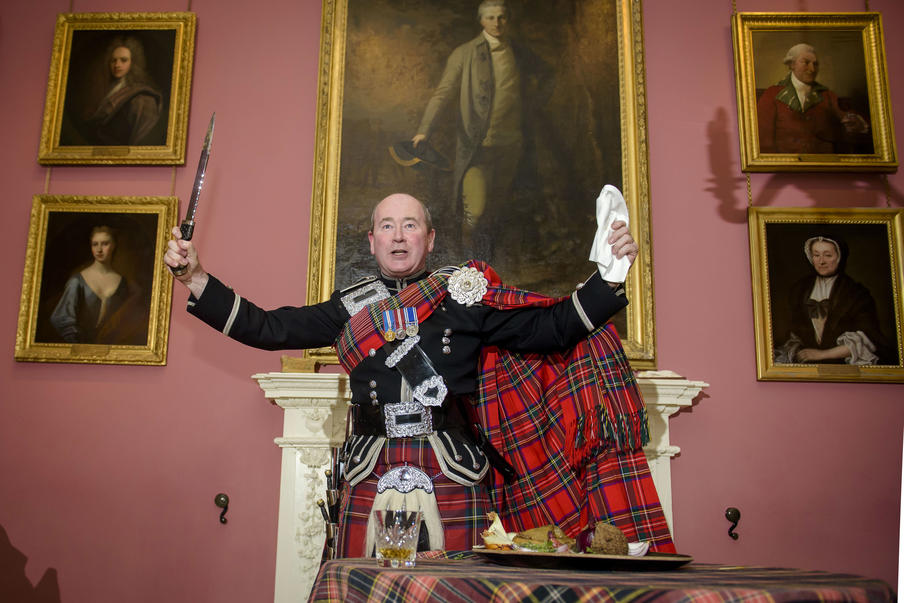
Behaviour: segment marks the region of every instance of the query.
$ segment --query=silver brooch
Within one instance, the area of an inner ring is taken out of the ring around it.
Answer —
[[[469,307],[481,300],[487,291],[488,281],[481,271],[473,267],[457,269],[448,280],[448,291],[453,300]]]

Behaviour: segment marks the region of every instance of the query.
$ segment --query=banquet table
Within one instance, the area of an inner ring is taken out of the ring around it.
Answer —
[[[590,569],[583,563],[579,569],[553,568],[500,564],[470,552],[444,554],[441,558],[419,558],[414,568],[383,568],[372,558],[350,558],[327,561],[321,567],[310,596],[309,602],[406,601],[425,601],[448,603],[488,601],[503,602],[521,601],[590,602],[629,601],[640,603],[654,600],[666,602],[776,602],[828,601],[876,602],[897,600],[894,592],[885,581],[848,574],[774,567],[736,566],[690,563],[680,567],[638,571]]]

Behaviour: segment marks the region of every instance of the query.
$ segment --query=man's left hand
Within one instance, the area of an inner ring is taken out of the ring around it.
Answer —
[[[617,220],[611,224],[611,231],[607,240],[612,247],[612,251],[616,258],[628,257],[632,265],[638,254],[639,248],[629,231],[627,224],[623,221]]]

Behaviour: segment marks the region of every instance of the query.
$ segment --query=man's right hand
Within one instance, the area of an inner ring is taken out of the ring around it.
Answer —
[[[195,297],[200,297],[208,281],[208,275],[201,266],[198,257],[197,251],[191,241],[183,240],[180,227],[173,227],[172,232],[173,238],[167,244],[167,250],[164,256],[164,263],[170,268],[186,267],[185,272],[179,276],[174,275],[175,279],[185,285]]]
[[[419,143],[427,138],[426,135],[422,134],[416,134],[412,139],[413,147],[417,147]]]

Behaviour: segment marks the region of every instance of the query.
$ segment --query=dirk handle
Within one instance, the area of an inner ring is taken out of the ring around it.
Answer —
[[[183,240],[191,240],[193,235],[194,225],[194,221],[185,220],[180,225],[181,236]],[[187,264],[183,266],[173,267],[169,268],[174,276],[180,276],[186,273],[188,268]]]
[[[180,228],[182,239],[187,241],[192,239],[194,227],[194,221],[183,221],[180,226]]]

